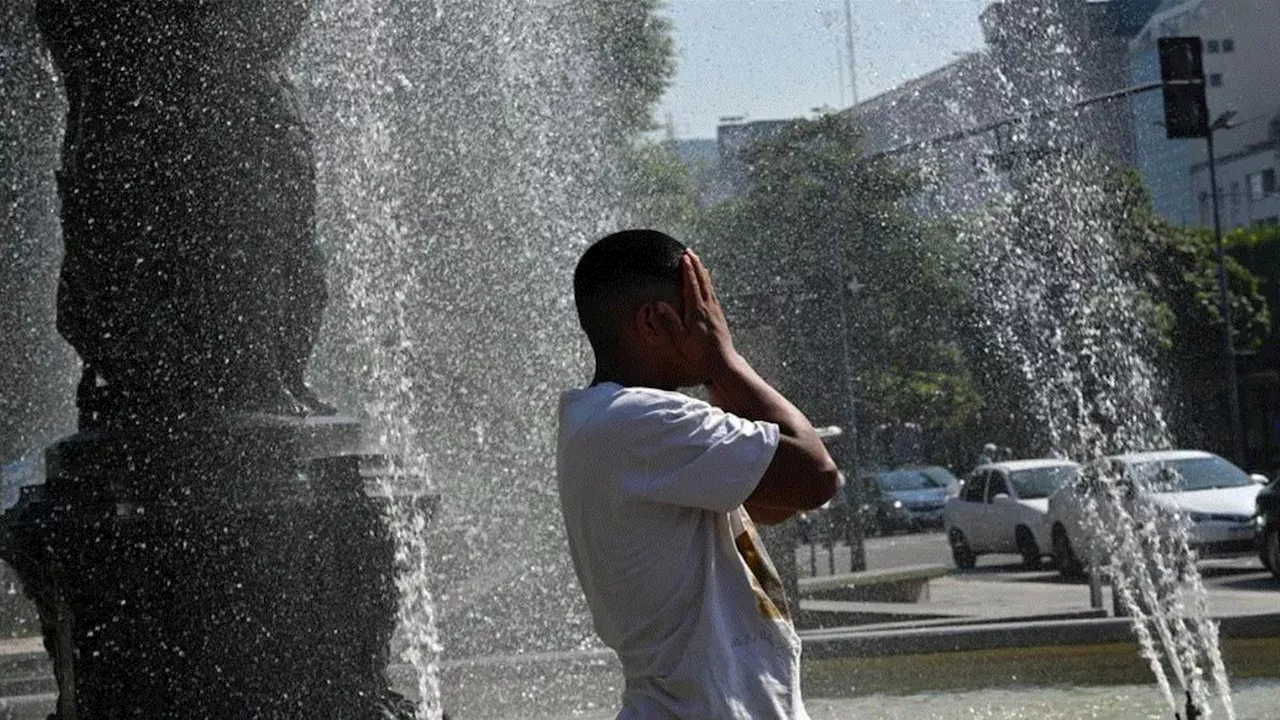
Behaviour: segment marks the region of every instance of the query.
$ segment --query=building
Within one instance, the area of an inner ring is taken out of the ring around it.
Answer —
[[[898,153],[923,168],[934,189],[918,208],[927,214],[959,212],[982,203],[992,190],[1019,180],[1019,168],[1028,166],[1028,159],[1054,153],[1085,151],[1122,165],[1134,163],[1134,141],[1126,100],[1122,99],[959,137],[964,131],[1073,105],[1081,100],[1127,87],[1129,79],[1126,58],[1128,33],[1159,0],[1114,0],[1104,3],[1081,0],[1004,0],[992,3],[981,16],[986,47],[846,111],[865,128],[867,153]],[[913,147],[938,137],[946,140],[923,147]]]
[[[1280,198],[1275,177],[1280,160],[1280,95],[1275,91],[1280,79],[1280,2],[1249,0],[1165,0],[1129,43],[1132,80],[1137,83],[1159,80],[1157,44],[1160,37],[1197,36],[1203,39],[1208,102],[1211,119],[1234,110],[1233,127],[1215,133],[1215,138],[1221,218],[1224,229],[1280,222]],[[1162,100],[1156,92],[1133,103],[1137,164],[1146,179],[1158,212],[1175,223],[1192,226],[1209,226],[1213,223],[1206,144],[1202,139],[1169,140],[1164,137]]]
[[[1005,117],[1005,105],[1001,102],[1002,82],[996,65],[986,52],[969,54],[939,69],[865,101],[846,111],[846,115],[859,124],[864,134],[864,150],[867,155],[901,154],[904,160],[919,165],[932,191],[918,200],[917,210],[925,215],[944,214],[963,210],[978,204],[991,188],[1003,182],[991,173],[987,160],[1000,150],[1000,138],[993,134],[981,134],[949,143],[939,150],[914,147],[930,139],[989,124]]]

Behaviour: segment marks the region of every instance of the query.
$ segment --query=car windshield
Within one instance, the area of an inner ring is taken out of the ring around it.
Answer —
[[[1075,480],[1078,471],[1072,466],[1055,466],[1016,471],[1012,472],[1009,477],[1020,499],[1040,499],[1049,497],[1066,483]]]
[[[1250,478],[1241,470],[1230,462],[1218,457],[1208,457],[1177,460],[1150,462],[1134,466],[1134,472],[1157,486],[1159,490],[1167,492],[1184,492],[1245,486],[1252,484]]]
[[[921,471],[912,470],[910,471],[896,471],[877,474],[875,480],[881,491],[888,492],[923,490],[945,487],[945,485],[936,481]]]
[[[925,475],[935,482],[938,486],[947,487],[956,485],[960,482],[957,477],[945,468],[938,466],[930,466],[916,469]]]

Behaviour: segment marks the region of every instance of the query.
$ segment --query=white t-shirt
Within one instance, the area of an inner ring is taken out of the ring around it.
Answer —
[[[777,574],[742,504],[759,483],[777,448],[780,432],[775,424],[745,420],[683,394],[607,383],[564,393],[560,405],[557,474],[562,509],[572,558],[600,637],[620,658],[626,677],[620,720],[683,719],[808,720],[799,689],[800,646]]]

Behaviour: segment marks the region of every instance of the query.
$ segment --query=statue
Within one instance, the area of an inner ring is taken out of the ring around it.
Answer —
[[[304,383],[305,369],[319,330],[326,298],[322,262],[314,239],[315,185],[311,141],[283,69],[283,58],[308,19],[308,0],[38,0],[38,23],[67,88],[68,114],[60,182],[65,249],[57,303],[59,330],[85,362],[77,397],[82,430],[242,413],[297,415],[332,413]]]

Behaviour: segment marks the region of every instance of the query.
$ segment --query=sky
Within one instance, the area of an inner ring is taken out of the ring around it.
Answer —
[[[839,82],[845,44],[843,0],[667,0],[666,14],[672,19],[680,69],[656,114],[658,123],[673,122],[677,138],[714,137],[719,117],[745,115],[749,120],[803,116],[822,106],[843,107],[850,105],[850,91]],[[979,48],[983,42],[977,16],[991,0],[852,0],[859,95],[864,100],[954,60],[956,56]]]

